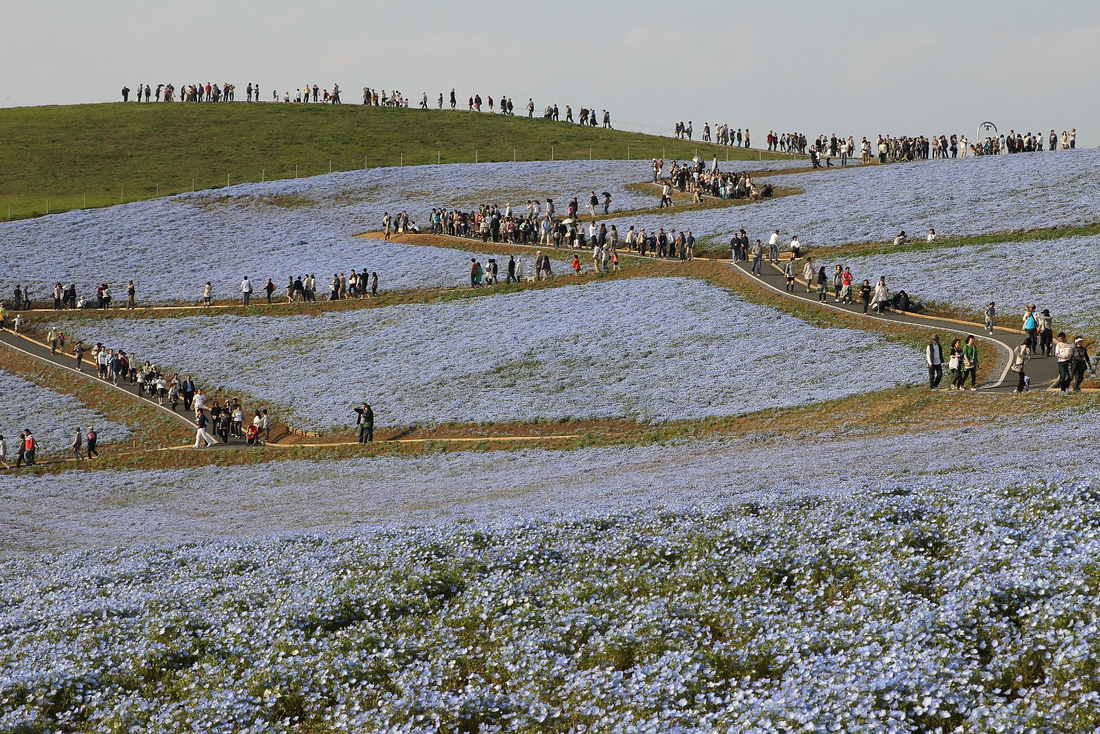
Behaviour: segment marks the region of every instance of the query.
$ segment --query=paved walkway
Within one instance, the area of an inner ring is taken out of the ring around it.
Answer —
[[[127,381],[121,381],[116,385],[109,381],[100,379],[95,366],[90,361],[90,352],[85,354],[82,370],[77,370],[74,356],[70,354],[51,354],[49,347],[43,343],[3,328],[0,332],[0,343],[8,348],[96,382],[108,388],[129,394],[135,399],[140,400],[154,410],[158,410],[172,417],[190,430],[195,430],[192,412],[182,410],[174,411],[167,405],[161,406],[154,400],[138,395],[137,384],[132,385]],[[230,444],[244,445],[244,439],[231,439]]]
[[[996,326],[992,335],[986,332],[983,325],[950,319],[893,311],[880,315],[869,312],[867,317],[882,321],[902,323],[941,331],[941,338],[946,360],[952,340],[956,335],[964,339],[971,335],[997,346],[999,360],[989,379],[980,386],[984,390],[1011,392],[1017,385],[1017,375],[1009,369],[1012,350],[1021,343],[1024,336],[1021,332]],[[828,302],[818,302],[818,291],[807,292],[804,279],[798,278],[794,292],[787,292],[785,275],[782,269],[765,261],[760,277],[751,273],[751,261],[732,262],[733,267],[743,275],[786,297],[814,304],[820,307],[862,315],[862,302],[849,305],[835,302],[831,294]],[[1051,386],[1057,381],[1057,367],[1053,357],[1033,357],[1027,367],[1026,373],[1030,378],[1032,389],[1041,390]],[[944,387],[949,384],[950,374],[945,365]]]

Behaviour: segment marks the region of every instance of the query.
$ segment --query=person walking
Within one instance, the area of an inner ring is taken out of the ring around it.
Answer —
[[[985,312],[985,328],[988,334],[992,336],[994,329],[994,322],[996,315],[996,309],[995,302],[990,302]]]
[[[253,291],[252,285],[248,277],[249,276],[244,276],[240,286],[240,290],[243,304],[246,308],[250,303],[250,298]]]
[[[263,289],[266,296],[267,305],[272,305],[272,298],[275,291],[276,287],[271,278],[269,277]]]
[[[785,287],[788,292],[794,292],[795,276],[795,261],[792,259],[787,261],[784,267],[784,271],[786,283]]]
[[[1057,333],[1057,342],[1054,346],[1054,354],[1056,361],[1058,372],[1058,379],[1057,383],[1059,391],[1064,394],[1068,391],[1071,381],[1071,361],[1074,349],[1074,345],[1069,343],[1064,332]]]
[[[57,350],[59,342],[58,341],[58,332],[57,328],[51,326],[47,335],[47,342],[49,343],[51,356],[55,354]]]
[[[0,464],[2,464],[5,470],[9,470],[11,468],[7,461],[7,443],[4,436],[0,434]]]
[[[976,337],[971,335],[967,337],[966,343],[962,350],[962,358],[963,376],[960,382],[960,389],[964,389],[967,378],[971,381],[970,391],[976,391],[976,376],[979,364],[979,357],[976,342]]]
[[[937,390],[943,375],[943,354],[942,349],[938,335],[934,335],[925,350],[926,363],[929,374],[929,382],[931,390]]]
[[[77,371],[82,371],[82,361],[85,350],[84,346],[81,341],[78,341],[74,348],[75,364]]]
[[[763,249],[761,241],[758,238],[752,248],[752,255],[753,259],[751,267],[751,272],[758,277],[761,277],[762,273]]]
[[[860,287],[860,300],[862,304],[862,311],[863,315],[867,315],[872,295],[873,290],[867,279],[864,279]]]
[[[75,462],[78,463],[82,460],[82,448],[83,440],[82,431],[80,427],[75,428],[75,434],[72,442],[70,448],[72,450]]]
[[[214,445],[216,441],[207,430],[209,423],[208,419],[203,408],[200,407],[196,409],[196,417],[195,421],[196,429],[196,439],[193,448],[199,448],[204,441],[206,447]]]
[[[358,415],[357,419],[358,433],[358,443],[364,444],[373,442],[374,413],[369,403],[363,402],[360,407],[355,407],[354,410]]]
[[[97,449],[97,444],[98,436],[93,426],[89,426],[87,431],[86,458],[89,460],[94,457],[99,458],[99,453]]]
[[[952,375],[951,388],[957,390],[962,389],[961,385],[964,373],[962,367],[963,350],[960,339],[956,338],[952,343],[949,355],[948,365]]]
[[[828,277],[825,266],[821,266],[818,271],[816,278],[816,280],[818,291],[818,302],[826,302],[828,295]]]
[[[888,288],[886,287],[884,276],[880,278],[874,289],[873,306],[876,312],[880,315],[884,314],[890,297]]]
[[[1010,369],[1017,374],[1018,378],[1017,387],[1013,390],[1013,394],[1021,393],[1026,391],[1028,387],[1028,379],[1025,373],[1027,364],[1031,358],[1032,348],[1032,342],[1030,337],[1026,337],[1013,351],[1013,360]]]
[[[1085,375],[1086,370],[1092,368],[1091,361],[1086,348],[1083,337],[1077,336],[1074,341],[1074,345],[1070,362],[1070,367],[1073,378],[1073,392],[1080,392],[1080,387]]]

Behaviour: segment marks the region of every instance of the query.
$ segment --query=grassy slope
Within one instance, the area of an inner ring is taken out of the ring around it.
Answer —
[[[277,104],[111,104],[0,109],[0,216],[16,218],[45,214],[48,200],[50,212],[82,207],[102,206],[156,196],[168,194],[223,185],[267,179],[302,176],[340,170],[404,164],[411,165],[483,161],[568,159],[689,158],[695,154],[753,160],[777,156],[754,150],[722,148],[708,144],[524,118],[450,111],[345,106]]]

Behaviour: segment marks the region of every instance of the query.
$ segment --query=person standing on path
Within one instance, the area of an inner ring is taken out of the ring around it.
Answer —
[[[240,290],[241,292],[243,305],[246,307],[250,305],[250,298],[253,291],[252,285],[247,275],[245,275],[240,285]]]
[[[807,257],[803,270],[803,278],[806,284],[806,292],[809,293],[812,288],[816,273],[813,257]]]
[[[1073,354],[1074,346],[1068,342],[1065,332],[1059,332],[1057,335],[1057,342],[1054,346],[1054,351],[1058,372],[1058,378],[1057,385],[1060,392],[1067,393],[1071,380],[1071,361]]]
[[[25,463],[26,455],[26,430],[21,431],[17,439],[17,459],[15,468],[18,468]]]
[[[758,238],[752,248],[752,255],[753,259],[750,271],[758,277],[761,277],[762,273],[763,247],[761,242]]]
[[[840,304],[843,285],[844,272],[842,265],[836,265],[834,271],[832,278],[832,283],[834,290],[834,301]]]
[[[136,300],[136,289],[132,280],[128,281],[126,292],[127,296],[126,309],[131,310],[135,308]]]
[[[960,389],[964,388],[966,380],[969,377],[971,381],[970,391],[976,391],[976,377],[979,361],[978,350],[976,344],[976,338],[971,334],[967,339],[962,351],[962,356],[963,376],[960,382]]]
[[[867,279],[864,279],[860,287],[860,300],[862,304],[862,313],[867,316],[872,294],[872,289]]]
[[[191,411],[196,389],[191,375],[187,375],[180,388],[180,391],[184,405],[186,411]]]
[[[75,365],[78,372],[82,372],[82,361],[85,349],[81,341],[78,341],[74,349]]]
[[[1038,318],[1035,313],[1036,305],[1030,304],[1026,307],[1023,319],[1022,328],[1026,335],[1031,339],[1033,344],[1038,343],[1037,335],[1038,327]]]
[[[51,355],[56,354],[59,342],[58,339],[58,332],[56,327],[51,327],[47,335],[47,341],[50,346],[50,351]]]
[[[263,289],[266,296],[266,301],[268,305],[272,305],[272,297],[276,289],[276,287],[271,278],[269,277]]]
[[[1083,337],[1077,336],[1074,341],[1074,346],[1070,362],[1070,367],[1073,378],[1073,392],[1080,392],[1080,387],[1087,369],[1092,369],[1091,361],[1084,343]]]
[[[196,429],[196,440],[193,448],[198,449],[204,441],[206,447],[212,446],[216,443],[215,439],[211,436],[207,430],[209,423],[208,419],[203,408],[200,407],[196,409],[196,417],[195,421]]]
[[[1013,361],[1010,369],[1018,375],[1017,387],[1013,390],[1013,394],[1018,394],[1027,390],[1028,386],[1028,380],[1025,373],[1026,366],[1031,357],[1032,349],[1032,342],[1030,337],[1026,337],[1013,351]]]
[[[203,301],[204,307],[210,307],[212,302],[212,285],[209,281],[204,285],[203,296]]]
[[[958,390],[962,389],[961,384],[964,373],[962,367],[963,350],[960,339],[957,338],[953,340],[949,356],[948,366],[952,374],[952,380],[951,385],[952,389]]]
[[[24,459],[27,467],[35,465],[35,456],[37,448],[37,442],[30,429],[25,429],[24,450],[25,448]]]
[[[769,260],[773,263],[778,262],[779,254],[779,248],[778,244],[779,240],[779,230],[775,230],[769,239],[768,248],[768,252]]]
[[[98,436],[93,426],[89,426],[86,437],[87,441],[87,449],[86,458],[89,460],[94,457],[99,459],[99,453],[97,449],[97,444]]]
[[[1053,341],[1052,318],[1049,309],[1043,309],[1040,316],[1037,318],[1039,339],[1037,350],[1038,353],[1045,357],[1050,356],[1052,348]]]
[[[792,259],[787,261],[784,267],[785,278],[786,282],[785,287],[788,292],[794,292],[795,274],[795,261]]]
[[[876,312],[880,315],[884,314],[890,297],[888,288],[886,287],[884,276],[880,278],[874,289],[873,306]]]
[[[5,470],[9,470],[11,468],[7,461],[7,444],[4,436],[0,434],[0,464],[2,464]]]
[[[374,413],[369,403],[363,402],[360,407],[355,407],[354,410],[358,415],[357,419],[358,433],[358,441],[360,444],[373,443]]]
[[[929,374],[930,390],[937,390],[943,375],[943,356],[942,349],[938,335],[934,335],[925,350],[926,362]]]
[[[818,271],[816,279],[818,291],[818,302],[826,302],[828,295],[828,277],[825,266],[821,266]]]
[[[75,431],[75,435],[70,447],[73,453],[75,462],[78,463],[82,460],[82,444],[83,442],[82,431],[79,426]]]
[[[985,312],[985,328],[988,334],[992,335],[994,331],[994,322],[996,315],[996,311],[995,302],[990,302]]]

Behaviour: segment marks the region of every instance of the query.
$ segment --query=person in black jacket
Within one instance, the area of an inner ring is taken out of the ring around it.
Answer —
[[[374,415],[371,406],[365,402],[359,407],[355,407],[354,410],[358,415],[357,420],[357,424],[359,428],[359,443],[362,444],[373,442],[373,435]]]

